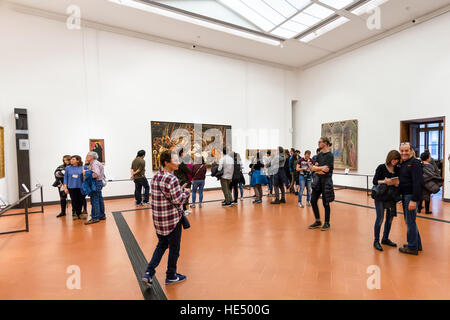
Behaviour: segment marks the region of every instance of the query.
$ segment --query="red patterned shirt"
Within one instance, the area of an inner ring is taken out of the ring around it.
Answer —
[[[182,204],[186,202],[189,198],[189,192],[183,191],[177,178],[171,173],[161,170],[153,178],[151,183],[152,207],[153,221],[157,234],[164,236],[168,235],[173,231],[180,220],[183,213]]]

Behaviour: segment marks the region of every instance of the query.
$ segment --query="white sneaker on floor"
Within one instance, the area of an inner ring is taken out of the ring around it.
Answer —
[[[310,201],[307,201],[306,205],[308,206],[312,206],[311,205]]]
[[[300,208],[304,208],[303,204],[302,203],[298,203],[298,205]]]
[[[184,213],[185,216],[187,216],[193,212],[190,210],[185,210]]]
[[[199,208],[202,208],[202,203],[199,203]]]
[[[195,208],[195,204],[191,204],[190,206],[191,208]]]

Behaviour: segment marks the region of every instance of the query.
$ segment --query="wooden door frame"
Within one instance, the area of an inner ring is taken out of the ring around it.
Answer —
[[[420,119],[402,120],[400,122],[400,142],[411,142],[411,130],[409,125],[412,123],[425,122],[434,122],[443,121],[443,148],[442,171],[444,178],[445,176],[446,162],[447,158],[446,155],[446,116],[442,116],[440,117],[424,118]],[[442,200],[445,200],[445,179],[444,181],[442,191]],[[408,125],[407,131],[408,137],[409,137],[407,141],[402,141],[405,140],[405,134],[406,130],[405,125]]]

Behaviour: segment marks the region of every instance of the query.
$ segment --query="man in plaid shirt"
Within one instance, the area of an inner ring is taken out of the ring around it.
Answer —
[[[176,283],[185,280],[187,276],[176,273],[177,262],[179,255],[182,229],[181,220],[183,213],[182,204],[188,201],[190,193],[181,187],[177,178],[173,175],[173,171],[178,168],[178,162],[175,155],[173,159],[170,151],[165,151],[160,156],[160,160],[163,167],[153,178],[151,183],[152,207],[153,220],[157,235],[159,241],[153,254],[152,258],[142,279],[143,284],[150,288],[152,284],[152,279],[155,273],[155,269],[159,264],[167,248],[169,248],[169,252],[168,265],[166,275],[166,285]]]

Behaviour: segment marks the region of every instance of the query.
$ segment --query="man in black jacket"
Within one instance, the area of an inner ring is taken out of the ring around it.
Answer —
[[[416,222],[417,208],[418,205],[421,201],[423,182],[423,177],[422,166],[419,160],[415,159],[413,156],[413,150],[409,142],[405,142],[400,145],[400,153],[402,161],[400,166],[399,181],[400,192],[402,196],[402,202],[405,220],[407,228],[407,244],[399,248],[399,252],[416,255],[422,250],[422,245],[420,236]]]

